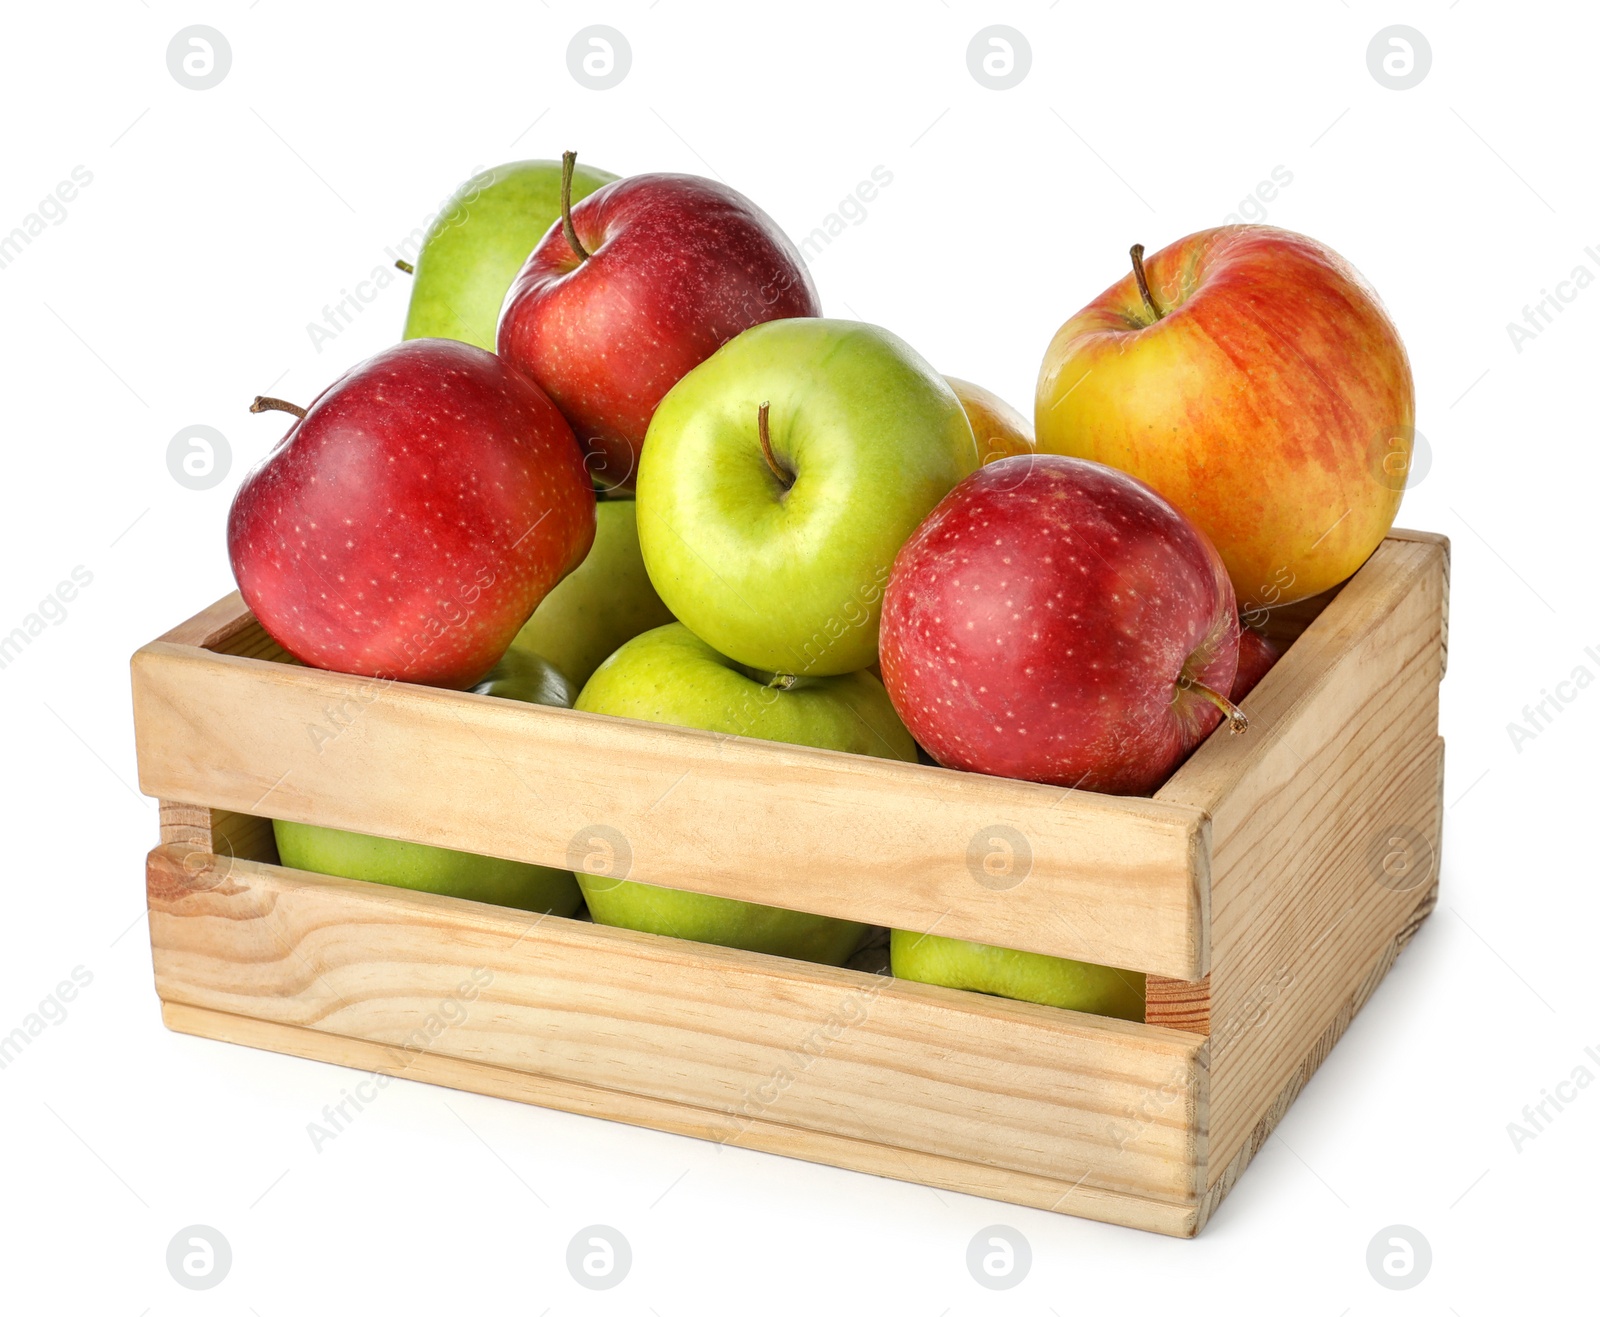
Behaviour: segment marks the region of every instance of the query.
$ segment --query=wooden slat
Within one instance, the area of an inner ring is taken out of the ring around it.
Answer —
[[[268,661],[289,664],[298,662],[269,636],[256,620],[252,617],[247,625],[218,643],[203,647],[213,651],[238,657],[257,658]]]
[[[1383,846],[1397,828],[1415,832],[1437,866],[1443,750],[1437,737],[1445,552],[1435,541],[1387,540],[1253,694],[1248,736],[1210,740],[1157,796],[1203,809],[1213,821],[1210,1180],[1222,1177],[1347,1003],[1352,987],[1410,919],[1422,889],[1377,882]]]
[[[819,1134],[816,1160],[835,1160],[832,1140],[846,1139],[1189,1209],[1198,1202],[1202,1164],[1206,1042],[1196,1035],[857,973],[240,861],[217,866],[191,847],[162,847],[150,854],[148,881],[156,985],[162,1001],[373,1044],[401,1067],[413,1060],[408,1035],[428,1054],[623,1096],[608,1100],[623,1119],[636,1098],[694,1109],[697,1135],[745,1144],[751,1119],[785,1127],[792,1148]],[[452,1022],[427,1037],[429,1015]],[[886,1150],[868,1170],[893,1163]]]
[[[632,855],[627,876],[663,885],[922,931],[1191,979],[1207,972],[1208,825],[1204,812],[1191,806],[1122,798],[411,686],[207,652],[190,645],[156,642],[134,655],[134,700],[141,786],[147,794],[252,815],[284,818],[569,868],[576,840],[596,826],[621,835]],[[1020,884],[999,890],[980,881],[989,829],[1020,832],[1031,852],[1031,868]]]
[[[708,1126],[705,1112],[690,1106],[564,1080],[554,1080],[479,1062],[423,1053],[398,1068],[391,1051],[376,1043],[173,1003],[163,1003],[163,1021],[174,1031],[334,1064],[698,1138],[718,1138]],[[756,1120],[738,1140],[737,1146],[900,1180],[1178,1237],[1193,1236],[1199,1221],[1195,1205],[1177,1205],[975,1163]]]
[[[213,648],[223,645],[243,631],[258,624],[245,605],[239,592],[235,591],[219,600],[158,638],[160,642],[206,648]]]

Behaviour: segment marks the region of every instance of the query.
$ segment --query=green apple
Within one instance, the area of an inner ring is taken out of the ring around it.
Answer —
[[[280,860],[287,867],[566,916],[576,911],[582,897],[569,871],[290,821],[272,821]],[[553,664],[531,653],[508,653],[482,682],[473,689],[475,693],[563,707],[573,704],[573,687]]]
[[[572,708],[581,684],[570,679],[555,661],[527,647],[513,645],[483,680],[471,689],[473,693],[563,708]]]
[[[897,929],[890,933],[891,970],[895,977],[1142,1022],[1145,1008],[1145,975],[1134,971]]]
[[[828,677],[783,678],[745,667],[716,652],[683,625],[675,623],[646,632],[626,643],[600,666],[580,693],[575,707],[590,712],[914,762],[917,749],[876,678],[863,671]],[[579,872],[576,876],[595,922],[829,964],[842,964],[858,944],[865,925],[827,917],[650,885],[617,877]]]
[[[594,544],[581,564],[547,595],[513,641],[512,652],[531,652],[553,662],[575,686],[580,689],[602,662],[633,636],[675,620],[652,587],[640,553],[634,501],[630,498],[604,498],[597,504],[597,523]]]
[[[494,352],[499,314],[508,289],[532,250],[561,215],[561,161],[533,160],[505,164],[473,176],[458,188],[430,225],[415,263],[413,287],[403,338],[437,337],[461,340]],[[579,165],[574,171],[571,196],[573,203],[617,177],[601,170]]]
[[[828,676],[864,669],[875,660],[883,592],[896,552],[943,496],[981,463],[972,428],[951,386],[905,343],[884,329],[857,322],[807,318],[771,321],[746,330],[681,379],[656,408],[643,446],[637,488],[640,545],[650,579],[672,613],[719,652],[755,668],[786,674]]]

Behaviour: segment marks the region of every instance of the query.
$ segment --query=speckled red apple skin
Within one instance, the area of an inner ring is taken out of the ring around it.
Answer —
[[[618,180],[599,189],[572,208],[573,227],[590,258],[579,261],[559,223],[550,228],[513,283],[501,312],[497,351],[541,385],[567,417],[588,453],[595,478],[603,485],[632,488],[650,419],[663,396],[681,378],[742,330],[770,320],[821,315],[819,298],[798,250],[772,220],[748,199],[722,184],[690,175],[646,174]]]
[[[268,457],[247,476],[233,502],[228,525],[229,556],[242,595],[268,634],[300,661],[318,668],[460,689],[475,683],[496,662],[539,601],[588,554],[595,532],[595,498],[575,436],[548,397],[494,354],[464,343],[421,338],[387,349],[350,371],[321,394]]]
[[[1060,456],[1017,456],[983,467],[948,494],[898,553],[885,594],[880,653],[883,680],[898,713],[921,745],[943,766],[1115,794],[1145,794],[1155,789],[1222,720],[1216,705],[1176,685],[1181,674],[1223,693],[1231,688],[1238,658],[1238,624],[1234,595],[1220,555],[1191,523],[1140,481],[1098,464]]]

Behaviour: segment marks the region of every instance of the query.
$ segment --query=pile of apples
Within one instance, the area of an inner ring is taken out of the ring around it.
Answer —
[[[236,582],[261,625],[294,659],[321,668],[1109,793],[1150,794],[1219,725],[1248,726],[1238,703],[1277,656],[1242,620],[1335,587],[1361,565],[1393,524],[1411,451],[1414,403],[1407,354],[1375,295],[1343,259],[1307,237],[1252,224],[1199,232],[1144,260],[1060,328],[1043,357],[1033,426],[987,390],[942,376],[898,336],[869,324],[827,318],[795,244],[753,203],[725,185],[683,174],[613,178],[566,155],[563,162],[519,162],[470,179],[433,227],[418,257],[405,340],[349,371],[304,408],[269,398],[254,405],[295,414],[284,438],[239,488],[227,537]],[[816,915],[279,821],[276,836],[286,865],[570,915],[582,904],[601,923],[840,965],[863,945],[864,926]],[[902,930],[889,938],[895,975],[1140,1019],[1142,975]]]

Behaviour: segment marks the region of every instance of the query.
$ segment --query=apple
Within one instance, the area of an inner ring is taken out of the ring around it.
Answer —
[[[595,542],[581,564],[548,594],[512,642],[512,652],[525,651],[548,658],[580,689],[601,662],[628,640],[645,631],[675,620],[650,583],[640,552],[634,500],[611,497],[598,502]]]
[[[266,631],[290,654],[312,667],[454,688],[469,687],[488,671],[547,592],[582,560],[594,538],[596,498],[568,423],[538,388],[493,354],[460,342],[426,338],[391,347],[350,370],[304,409],[260,398],[251,410],[288,409],[298,417],[278,445],[241,483],[228,518],[228,551],[240,592]]]
[[[513,645],[499,660],[484,679],[471,688],[473,693],[561,708],[573,708],[580,687],[567,676],[554,661]]]
[[[852,321],[792,318],[751,328],[685,377],[664,399],[651,424],[637,483],[640,544],[651,581],[672,613],[719,652],[755,668],[790,674],[835,675],[867,667],[876,659],[881,596],[897,550],[944,495],[980,465],[972,429],[951,386],[905,343],[884,329]]]
[[[946,380],[960,401],[974,432],[982,462],[986,464],[1008,456],[1025,455],[1035,451],[1033,426],[1024,416],[998,395],[980,386],[954,376],[945,376]]]
[[[581,691],[575,707],[589,712],[914,762],[917,748],[896,715],[881,684],[868,673],[775,680],[775,674],[747,668],[722,655],[679,622],[651,630],[627,642],[600,666]],[[829,964],[843,964],[861,939],[864,924],[583,872],[576,874],[595,922]]]
[[[986,466],[957,487],[910,538],[896,559],[883,606],[881,664],[887,693],[914,738],[943,766],[1116,794],[1151,792],[1229,714],[1236,731],[1246,722],[1227,698],[1237,665],[1239,623],[1233,593],[1218,553],[1189,521],[1140,481],[1103,465],[1060,456],[1012,457]]]
[[[1104,462],[1143,479],[1209,536],[1227,565],[1242,609],[1289,603],[1322,592],[1351,575],[1385,537],[1398,511],[1414,440],[1414,395],[1410,365],[1398,334],[1370,286],[1336,253],[1309,238],[1268,226],[1238,225],[1198,232],[1143,261],[1142,248],[1133,248],[1134,270],[1061,327],[1046,351],[1035,396],[1038,450]]]
[[[510,284],[540,239],[560,220],[562,164],[547,160],[528,160],[506,164],[478,173],[459,187],[430,224],[415,262],[414,279],[403,339],[451,338],[494,351],[499,314]],[[573,200],[582,199],[617,176],[588,166],[575,169],[570,186]]]
[[[603,485],[632,488],[651,416],[668,389],[730,339],[756,323],[821,313],[817,294],[799,252],[774,222],[748,199],[721,183],[689,175],[645,174],[608,184],[575,205],[563,197],[561,227],[552,228],[527,259],[506,297],[498,328],[498,352],[543,387],[572,424],[588,452],[596,479]],[[569,151],[563,161],[570,172],[574,158]]]
[[[1241,624],[1237,673],[1228,698],[1235,703],[1242,701],[1255,687],[1281,656],[1281,650],[1260,633]]]
[[[281,863],[292,868],[565,916],[575,913],[582,896],[569,871],[285,820],[272,821]],[[513,652],[503,658],[484,681],[473,688],[476,693],[570,708],[575,690],[553,665],[537,657]]]
[[[890,964],[894,977],[1141,1022],[1145,1015],[1145,975],[1138,972],[895,928],[890,935]]]

